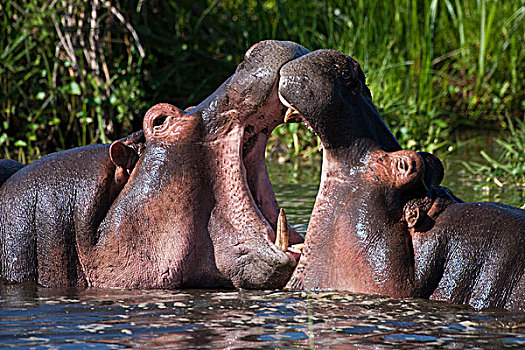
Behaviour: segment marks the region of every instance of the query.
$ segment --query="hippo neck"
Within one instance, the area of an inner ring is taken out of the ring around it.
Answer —
[[[363,167],[363,161],[369,153],[379,149],[383,149],[381,145],[374,140],[366,137],[356,137],[348,140],[348,146],[334,147],[330,147],[326,142],[322,141],[323,147],[323,168],[322,172],[327,175],[332,172],[336,171],[338,169],[342,169],[345,177],[350,178],[354,177],[357,170]]]
[[[332,288],[363,293],[377,293],[398,296],[410,296],[412,292],[411,277],[413,273],[413,257],[409,240],[409,236],[387,210],[376,210],[383,207],[375,202],[390,199],[381,197],[382,193],[362,184],[362,167],[344,165],[348,162],[333,157],[330,150],[325,150],[320,189],[308,228],[305,245],[305,256],[301,258],[298,270],[303,274],[302,279],[305,288],[322,289]],[[330,261],[315,259],[323,256],[330,256]]]
[[[200,165],[206,155],[202,149],[197,149],[195,144],[189,143],[173,147],[154,145],[148,145],[126,185],[112,206],[98,231],[99,239],[95,248],[90,254],[88,284],[105,286],[109,285],[135,288],[145,286],[160,288],[191,286],[201,278],[213,278],[213,255],[201,252],[212,252],[212,244],[207,234],[206,224],[214,204],[214,198],[206,180],[207,174]],[[143,275],[134,280],[133,276],[137,273],[134,261],[140,262],[140,266],[144,267]],[[228,285],[225,281],[212,281],[220,284]],[[202,203],[197,208],[194,203]],[[199,162],[195,161],[197,155]]]
[[[370,99],[362,94],[355,96],[350,96],[345,99],[339,110],[332,111],[330,118],[322,121],[326,124],[328,120],[332,120],[329,125],[319,125],[314,128],[319,131],[318,135],[321,139],[325,149],[350,148],[360,139],[368,139],[374,141],[382,149],[389,152],[401,150],[401,147],[391,132],[385,124]]]

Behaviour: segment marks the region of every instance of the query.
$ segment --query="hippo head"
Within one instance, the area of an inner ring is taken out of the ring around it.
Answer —
[[[366,293],[379,293],[394,296],[411,296],[410,272],[413,265],[410,237],[402,220],[404,203],[414,196],[424,196],[428,188],[440,182],[442,177],[442,164],[431,154],[402,151],[398,143],[381,119],[371,100],[370,92],[365,83],[365,77],[358,63],[350,57],[335,51],[321,50],[305,55],[284,65],[280,72],[279,97],[287,109],[285,120],[303,121],[321,140],[324,149],[321,183],[308,228],[302,256],[288,286],[292,288],[321,289],[334,289]]]
[[[442,177],[442,167],[438,166],[439,159],[429,154],[402,150],[387,153],[372,143],[369,149],[356,164],[352,163],[351,152],[347,160],[340,151],[335,158],[330,156],[324,158],[322,179],[308,228],[303,252],[297,268],[287,287],[318,290],[332,289],[369,294],[375,293],[397,297],[405,297],[413,295],[412,283],[413,257],[411,237],[407,228],[406,205],[416,198],[425,198],[429,188],[437,185]]]
[[[263,41],[250,48],[235,73],[210,96],[197,106],[182,110],[168,104],[156,105],[147,112],[143,123],[146,145],[125,186],[100,228],[100,240],[92,261],[96,264],[91,279],[99,281],[111,279],[111,286],[160,288],[201,287],[276,288],[285,285],[296,265],[296,255],[288,250],[288,244],[299,243],[303,239],[285,225],[286,217],[280,213],[269,179],[264,159],[264,153],[268,138],[273,129],[283,121],[285,108],[279,100],[277,89],[278,73],[282,65],[308,52],[304,47],[291,42]]]
[[[303,56],[284,65],[280,71],[279,94],[281,101],[289,108],[287,112],[287,120],[294,117],[303,121],[321,140],[325,149],[349,148],[357,141],[361,139],[369,139],[374,141],[386,151],[400,150],[400,146],[380,117],[372,102],[370,92],[365,83],[365,77],[358,62],[352,58],[336,51],[328,50],[319,50]]]

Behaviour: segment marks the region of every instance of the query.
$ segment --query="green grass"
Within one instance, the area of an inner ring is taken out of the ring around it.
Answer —
[[[351,55],[362,64],[377,107],[403,147],[430,151],[443,150],[450,146],[447,136],[454,130],[467,127],[509,129],[523,118],[525,108],[523,83],[525,76],[524,38],[525,6],[522,1],[396,0],[389,2],[356,0],[352,1],[214,0],[146,2],[132,1],[111,2],[115,8],[100,7],[93,12],[92,3],[73,0],[66,2],[44,2],[33,0],[16,0],[0,4],[0,116],[0,156],[29,161],[55,150],[115,139],[141,127],[142,116],[153,103],[169,102],[182,108],[199,102],[219,86],[234,70],[247,48],[256,42],[269,38],[299,42],[310,50],[329,48]],[[276,131],[271,141],[273,149],[288,148],[290,156],[308,155],[318,147],[318,140],[304,128],[286,124]],[[516,161],[521,165],[525,160],[518,156]],[[502,159],[503,164],[515,164]]]
[[[501,137],[495,139],[499,152],[498,156],[489,155],[486,151],[481,150],[480,153],[485,162],[464,162],[464,165],[472,174],[483,177],[484,182],[498,187],[509,186],[516,186],[525,187],[525,163],[524,159],[525,141],[525,122],[518,119],[514,120],[507,118],[509,132],[503,138]]]

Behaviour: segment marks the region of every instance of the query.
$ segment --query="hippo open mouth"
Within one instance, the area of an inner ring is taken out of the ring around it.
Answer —
[[[303,238],[288,226],[285,213],[278,205],[269,177],[265,161],[265,150],[269,136],[275,127],[283,122],[286,108],[279,100],[278,91],[279,69],[288,62],[309,52],[303,47],[293,42],[263,41],[250,48],[232,76],[219,87],[214,94],[192,109],[185,111],[184,116],[192,116],[202,122],[203,131],[199,139],[205,150],[209,176],[214,200],[206,229],[213,243],[214,261],[219,271],[236,287],[249,288],[278,288],[284,286],[294,269],[301,252],[292,245],[303,243]]]
[[[249,117],[244,125],[241,154],[244,171],[244,178],[251,194],[254,207],[259,210],[272,229],[267,232],[267,238],[291,258],[298,260],[300,256],[300,249],[303,238],[292,228],[288,224],[284,209],[279,207],[269,177],[265,161],[265,151],[271,131],[284,120],[284,112],[287,108],[279,101],[268,101],[268,107]],[[276,96],[276,86],[271,94]]]

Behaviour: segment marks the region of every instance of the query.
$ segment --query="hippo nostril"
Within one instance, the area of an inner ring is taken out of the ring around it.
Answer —
[[[410,167],[408,163],[407,163],[405,159],[399,159],[397,160],[396,161],[398,170],[404,173],[408,171]]]
[[[153,127],[161,126],[165,121],[167,118],[167,116],[163,114],[162,114],[158,116],[160,117],[155,118],[155,120],[153,122]]]

